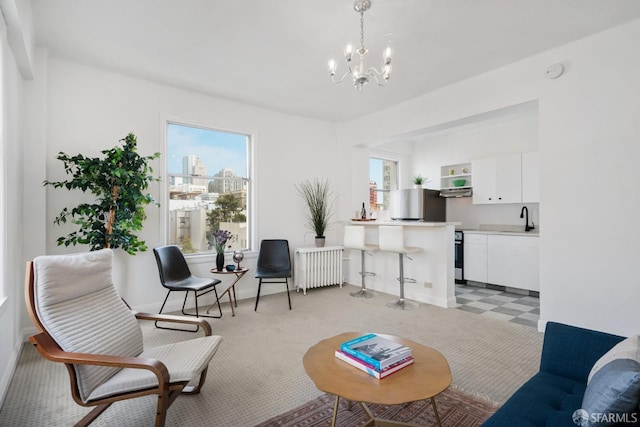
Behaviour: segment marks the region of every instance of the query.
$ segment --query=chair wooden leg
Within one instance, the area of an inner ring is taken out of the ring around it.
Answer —
[[[166,418],[166,414],[168,407],[170,404],[170,398],[169,393],[170,392],[166,391],[158,395],[157,410],[156,414],[155,427],[164,427]]]
[[[88,413],[79,421],[73,427],[85,427],[92,423],[95,419],[107,409],[112,403],[108,403],[106,404],[99,405],[94,408]]]
[[[186,386],[182,391],[183,394],[198,394],[200,391],[205,381],[207,373],[208,368],[206,368],[201,372],[198,384],[195,386]]]
[[[256,301],[254,309],[254,311],[257,311],[257,308],[259,300],[260,293],[261,289],[262,279],[259,279],[259,285],[257,294]]]

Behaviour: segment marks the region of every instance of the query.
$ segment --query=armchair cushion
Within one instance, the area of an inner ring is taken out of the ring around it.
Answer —
[[[36,310],[46,330],[64,351],[77,353],[106,354],[128,357],[138,356],[143,350],[143,341],[141,329],[135,317],[117,294],[112,282],[112,271],[113,253],[109,248],[88,253],[38,257],[33,260],[35,286],[34,293]],[[94,389],[117,373],[120,368],[84,365],[74,365],[78,380],[78,387],[81,399],[86,402]]]
[[[161,360],[168,370],[171,382],[188,381],[198,376],[208,365],[223,339],[219,336],[198,338],[176,343],[150,348],[138,355],[140,357]],[[99,386],[95,388],[89,397],[89,401],[109,396],[117,392],[140,390],[158,385],[157,377],[149,371],[140,369],[124,368]]]

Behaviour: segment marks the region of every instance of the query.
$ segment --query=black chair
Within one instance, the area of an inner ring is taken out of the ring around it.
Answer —
[[[216,286],[222,281],[211,278],[201,278],[192,275],[182,253],[178,247],[174,245],[165,246],[152,249],[153,250],[158,267],[160,279],[162,286],[169,289],[159,313],[161,314],[171,292],[176,291],[186,291],[181,314],[198,317],[220,318],[222,313],[217,293]],[[198,298],[213,291],[214,292],[219,312],[219,316],[200,314],[198,306]],[[185,312],[185,306],[189,292],[193,292],[195,297],[195,314]],[[159,326],[156,320],[155,326],[162,329],[183,330]],[[189,332],[197,332],[198,328],[194,331],[189,330]]]
[[[254,311],[257,311],[262,282],[268,280],[263,283],[285,283],[286,287],[289,307],[291,311],[291,303],[288,286],[288,278],[291,277],[291,265],[288,241],[279,239],[274,239],[270,240],[262,240],[258,257],[255,277],[259,279],[259,284]],[[274,279],[285,279],[283,281]]]

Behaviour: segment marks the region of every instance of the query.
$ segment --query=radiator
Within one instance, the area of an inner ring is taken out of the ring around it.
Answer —
[[[336,285],[342,287],[343,279],[343,246],[329,246],[320,248],[314,247],[298,248],[295,252],[295,274],[294,278],[296,285],[296,291],[303,290],[303,294],[306,295],[306,290],[310,288],[315,288],[323,286]]]

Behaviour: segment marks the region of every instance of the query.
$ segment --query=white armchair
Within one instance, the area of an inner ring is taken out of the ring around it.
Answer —
[[[165,315],[146,314],[133,311],[118,295],[112,283],[113,253],[109,248],[97,251],[70,255],[41,256],[28,263],[26,278],[26,299],[29,313],[39,332],[29,339],[46,359],[65,364],[71,377],[71,393],[77,404],[84,406],[96,406],[77,425],[88,425],[115,401],[154,394],[158,395],[155,427],[164,426],[167,409],[180,393],[198,393],[204,383],[208,365],[222,341],[222,337],[211,335],[211,326],[205,320]],[[144,350],[139,320],[158,320],[196,325],[203,328],[206,336]],[[198,382],[195,386],[186,387],[191,381]]]

